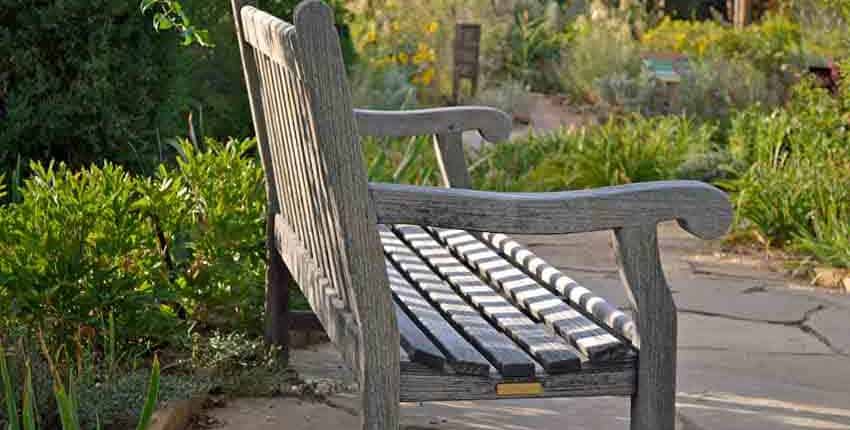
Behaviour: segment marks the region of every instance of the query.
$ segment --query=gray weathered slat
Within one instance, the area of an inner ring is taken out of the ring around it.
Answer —
[[[484,354],[504,377],[529,377],[535,374],[535,361],[509,338],[486,321],[479,312],[466,303],[452,288],[435,273],[412,251],[385,226],[380,226],[380,232],[385,252],[390,260],[401,269],[410,280],[412,285],[419,289],[435,306],[461,332]]]
[[[579,368],[581,364],[581,359],[576,351],[559,337],[548,333],[542,325],[530,319],[512,303],[497,293],[493,288],[482,281],[420,226],[395,226],[394,231],[436,271],[442,275],[455,290],[487,317],[491,321],[517,342],[536,359],[541,363],[547,373],[561,373]]]
[[[321,271],[317,262],[311,258],[306,250],[295,235],[291,227],[281,214],[275,218],[275,243],[279,254],[283,260],[321,322],[328,336],[334,343],[340,351],[346,362],[355,368],[359,363],[358,353],[359,343],[358,328],[353,315],[343,307],[334,294],[328,294],[330,282]]]
[[[399,137],[433,135],[447,133],[459,133],[472,130],[478,130],[484,139],[490,142],[497,142],[505,140],[510,136],[512,121],[508,115],[494,108],[475,106],[460,106],[404,111],[383,111],[359,109],[354,109],[354,115],[358,122],[359,131],[363,136],[384,137]]]
[[[509,260],[531,274],[535,281],[566,299],[574,308],[583,310],[585,315],[589,317],[602,326],[606,327],[621,338],[633,342],[637,337],[636,327],[632,319],[624,312],[616,308],[551,265],[515,240],[506,235],[498,233],[481,233],[480,238],[498,251]]]
[[[638,228],[619,229],[614,232],[616,254],[622,278],[636,311],[639,333],[638,382],[637,390],[632,399],[631,418],[631,430],[675,430],[676,360],[677,318],[673,297],[664,275],[659,254],[656,225]]]
[[[424,366],[417,364],[405,365],[405,370],[401,375],[401,400],[407,402],[505,399],[497,394],[496,388],[498,384],[515,382],[509,378],[493,377],[476,377],[446,374],[439,374]],[[520,396],[520,398],[547,398],[601,396],[629,396],[634,393],[636,382],[636,374],[634,361],[601,368],[585,368],[572,372],[554,375],[547,374],[536,377],[543,387],[543,391],[538,394]],[[650,430],[651,426],[644,429]]]
[[[499,287],[522,307],[554,329],[568,340],[592,361],[621,359],[630,351],[628,346],[599,326],[566,304],[563,300],[547,290],[471,234],[462,230],[433,229],[434,233],[448,248],[473,267],[483,276]]]
[[[410,224],[476,231],[502,232],[508,234],[564,234],[653,225],[669,220],[677,220],[684,229],[700,238],[711,239],[724,235],[732,220],[731,206],[725,193],[712,186],[697,181],[660,181],[586,190],[545,193],[506,193],[379,183],[370,183],[370,194],[380,224]]]
[[[444,354],[449,365],[456,373],[472,375],[489,375],[491,371],[491,366],[489,361],[448,323],[442,315],[427,301],[425,297],[404,278],[389,261],[386,261],[387,272],[390,286],[396,301],[405,312],[440,349]]]
[[[401,345],[409,360],[414,362],[421,363],[437,370],[443,370],[446,363],[445,357],[439,350],[416,325],[404,311],[396,303],[396,317],[400,333]]]

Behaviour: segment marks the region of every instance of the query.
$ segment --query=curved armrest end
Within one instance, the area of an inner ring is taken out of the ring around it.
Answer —
[[[683,229],[697,237],[708,240],[720,238],[728,232],[733,221],[734,217],[731,203],[727,194],[715,187],[704,183],[693,181],[687,181],[697,196],[702,195],[704,198],[703,203],[689,210],[687,215],[676,218],[678,225]]]

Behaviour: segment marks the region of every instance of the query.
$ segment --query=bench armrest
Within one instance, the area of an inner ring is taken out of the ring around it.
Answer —
[[[512,124],[510,116],[503,112],[494,108],[473,106],[460,106],[439,108],[403,111],[382,111],[376,110],[354,109],[354,113],[361,136],[384,137],[401,137],[455,133],[473,130],[479,131],[483,138],[491,143],[506,140],[510,135]]]
[[[538,193],[505,193],[391,184],[370,184],[370,193],[379,222],[390,224],[412,224],[471,230],[523,234],[565,234],[635,227],[653,227],[661,221],[675,220],[687,231],[701,238],[707,239],[719,237],[727,231],[732,219],[731,205],[725,193],[712,186],[697,181],[663,181],[577,191]]]

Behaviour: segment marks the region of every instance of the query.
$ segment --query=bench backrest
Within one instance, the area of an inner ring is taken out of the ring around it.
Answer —
[[[270,210],[277,218],[278,246],[293,248],[281,253],[300,287],[320,290],[304,292],[317,314],[324,305],[316,302],[333,295],[335,304],[353,312],[359,324],[364,309],[381,308],[373,300],[371,290],[389,296],[385,269],[376,227],[376,219],[370,204],[366,171],[357,130],[338,36],[331,8],[319,1],[306,1],[296,8],[293,25],[252,6],[242,6],[241,0],[233,0],[252,112],[267,179]],[[328,280],[323,286],[315,287],[315,276]],[[301,270],[306,260],[314,267],[310,270]]]

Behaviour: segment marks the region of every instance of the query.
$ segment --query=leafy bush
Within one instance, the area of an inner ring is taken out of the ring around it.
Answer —
[[[566,60],[562,67],[561,77],[563,84],[576,98],[592,102],[603,101],[605,89],[618,85],[611,81],[636,80],[641,74],[642,70],[639,46],[634,40],[627,22],[615,19],[594,21],[582,16],[575,24],[573,39],[567,49]]]
[[[431,137],[424,136],[401,139],[383,139],[367,138],[363,140],[363,148],[368,166],[368,176],[371,181],[379,182],[437,186],[442,184]]]
[[[514,12],[514,22],[507,39],[508,53],[505,63],[505,68],[510,79],[516,80],[538,92],[551,92],[560,88],[555,72],[562,48],[568,39],[560,24],[560,7],[556,1],[546,1],[544,6],[533,7],[535,2],[518,5]]]
[[[695,58],[717,58],[750,62],[765,75],[782,75],[789,67],[800,68],[804,64],[803,47],[803,35],[799,25],[783,15],[770,15],[758,23],[741,29],[723,25],[714,21],[688,21],[665,19],[656,27],[646,33],[641,41],[644,46],[657,52],[673,52],[686,54]]]
[[[0,116],[0,166],[11,168],[19,155],[24,159],[53,159],[78,166],[105,159],[128,164],[136,168],[148,166],[158,153],[156,133],[167,136],[177,133],[178,110],[187,101],[182,79],[185,74],[174,35],[156,33],[150,25],[150,18],[139,13],[138,2],[123,0],[73,0],[60,2],[1,0],[0,8],[0,99],[5,99],[6,115]]]
[[[850,127],[847,122],[850,114],[850,85],[844,82],[839,96],[835,97],[807,81],[796,87],[791,102],[787,108],[765,115],[753,110],[744,112],[737,116],[730,131],[729,148],[733,155],[751,166],[743,172],[740,178],[722,183],[735,192],[735,203],[739,220],[744,228],[749,228],[766,245],[792,248],[814,256],[821,261],[841,267],[849,267],[846,232],[850,223],[850,208],[847,204],[850,194],[850,181],[847,174],[850,163]]]
[[[522,82],[511,80],[505,80],[497,83],[491,86],[486,85],[477,95],[474,104],[479,105],[493,107],[516,116],[522,116],[528,119],[532,107],[533,99],[527,87]]]
[[[102,327],[107,315],[112,312],[117,316],[126,340],[162,335],[173,325],[174,313],[161,305],[177,299],[158,269],[160,258],[150,226],[133,206],[138,194],[132,179],[124,169],[109,163],[77,172],[62,164],[45,166],[33,163],[34,175],[25,181],[21,191],[22,201],[3,208],[5,225],[0,234],[0,302],[5,315],[28,327],[39,327],[59,339],[70,340],[79,326]]]
[[[674,116],[650,118],[634,116],[575,132],[560,131],[544,136],[531,135],[527,140],[495,145],[485,149],[475,170],[476,184],[485,189],[550,191],[596,187],[675,178],[680,165],[694,154],[705,152],[711,147],[716,130],[713,126],[696,124],[687,118]]]
[[[35,175],[23,182],[20,201],[0,208],[4,227],[0,233],[0,304],[3,310],[3,331],[15,326],[42,329],[61,345],[70,342],[81,328],[105,329],[108,315],[114,315],[122,346],[157,344],[170,341],[190,319],[206,325],[221,325],[259,330],[262,315],[263,289],[265,200],[262,171],[253,154],[253,141],[231,142],[226,145],[209,140],[202,151],[185,142],[177,147],[182,156],[175,168],[161,166],[154,178],[135,178],[120,167],[107,163],[75,171],[64,165],[31,165]]]

